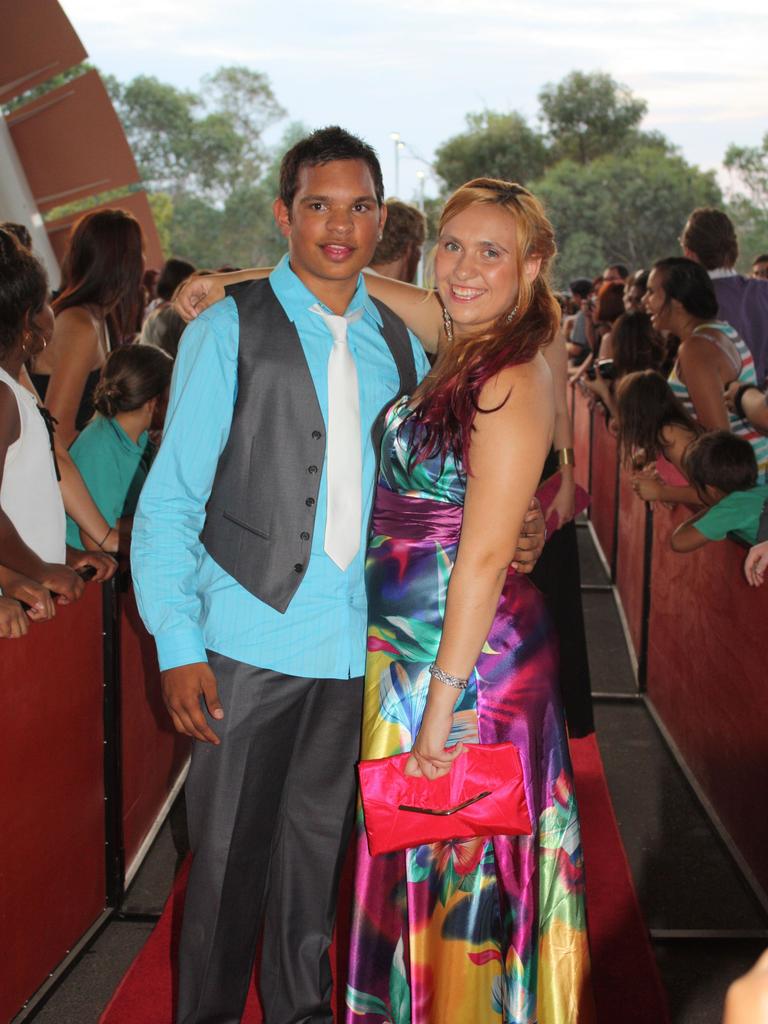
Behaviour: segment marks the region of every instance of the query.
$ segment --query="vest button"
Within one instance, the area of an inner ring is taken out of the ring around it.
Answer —
[[[308,468],[308,472],[311,474],[316,474],[318,471],[318,467],[315,465],[310,465]]]
[[[317,440],[321,439],[322,436],[320,431],[314,430],[311,435],[313,439]]]
[[[297,574],[302,572],[304,567],[302,563],[296,563],[294,566],[294,570]]]
[[[302,531],[300,535],[300,540],[301,538],[304,542],[310,539],[310,534],[306,531]]]
[[[308,497],[305,502],[306,506],[311,507],[315,504],[315,499],[311,497]]]

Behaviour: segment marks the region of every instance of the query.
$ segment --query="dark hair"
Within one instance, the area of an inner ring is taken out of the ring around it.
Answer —
[[[645,464],[654,461],[662,452],[661,433],[664,427],[674,425],[681,427],[696,435],[702,430],[674,394],[665,379],[655,369],[630,373],[621,379],[616,386],[617,420],[617,435],[620,460],[626,466],[632,466],[636,452],[641,449]]]
[[[140,340],[140,344],[155,346],[168,354],[171,358],[176,359],[178,345],[186,325],[183,319],[175,310],[171,304],[161,306],[150,313],[143,325]]]
[[[93,403],[96,410],[109,419],[122,412],[130,412],[138,409],[148,401],[162,394],[170,383],[173,365],[172,357],[155,346],[131,344],[114,350],[107,359],[94,392]]]
[[[620,275],[624,282],[629,276],[629,272],[628,268],[624,265],[620,264],[612,264],[614,265],[609,265],[607,269],[615,271]]]
[[[0,225],[1,229],[13,235],[20,243],[24,248],[32,250],[32,240],[31,235],[28,229],[25,225],[13,222],[5,222]]]
[[[716,208],[695,208],[690,215],[682,233],[680,241],[683,247],[695,253],[704,268],[711,270],[721,267],[733,267],[738,257],[738,241],[733,223],[725,213]]]
[[[539,200],[523,186],[497,179],[479,178],[466,183],[450,196],[441,214],[439,229],[440,234],[452,218],[473,206],[495,207],[515,225],[518,292],[514,315],[505,310],[493,324],[476,333],[463,336],[442,347],[434,369],[418,388],[419,403],[403,424],[415,425],[411,459],[417,461],[439,454],[444,459],[449,450],[469,474],[469,446],[475,415],[492,411],[479,406],[479,397],[484,385],[507,367],[523,364],[533,359],[542,347],[552,341],[560,325],[561,313],[549,283],[549,266],[556,253],[554,231]],[[526,260],[540,258],[540,271],[532,283],[525,274]]]
[[[701,497],[705,497],[705,487],[712,486],[725,494],[748,490],[756,486],[758,473],[757,461],[752,445],[745,439],[727,430],[707,432],[693,441],[686,451],[684,461],[686,475]]]
[[[19,340],[24,329],[25,316],[29,313],[34,314],[41,312],[47,299],[48,285],[45,271],[39,260],[8,230],[0,228],[0,354],[5,355]]]
[[[68,308],[88,304],[94,305],[105,311],[114,310],[112,327],[118,332],[115,341],[120,341],[134,331],[139,312],[143,271],[143,238],[139,223],[131,214],[119,209],[107,209],[85,214],[73,226],[62,268],[64,288],[52,305],[56,315]]]
[[[768,262],[768,253],[762,254],[753,259],[752,264],[753,265],[757,263]]]
[[[587,299],[593,289],[593,283],[590,279],[584,278],[578,278],[570,282],[569,288],[572,293],[582,299]]]
[[[645,293],[649,276],[649,270],[639,269],[631,276],[630,283],[630,287],[641,289]]]
[[[181,259],[172,258],[166,261],[158,278],[156,286],[156,293],[159,298],[165,301],[170,301],[178,286],[195,272],[195,267],[190,263]]]
[[[621,377],[635,371],[649,369],[659,369],[666,357],[666,345],[661,335],[653,328],[650,316],[644,312],[637,311],[622,314],[615,322],[611,331],[615,377]]]
[[[337,126],[329,126],[317,130],[294,145],[283,157],[280,168],[279,185],[279,194],[286,207],[290,211],[298,186],[298,177],[300,169],[304,166],[314,167],[338,160],[360,160],[366,163],[372,176],[377,203],[380,207],[384,201],[384,188],[381,168],[375,150],[358,137]]]
[[[373,265],[390,263],[404,255],[410,245],[422,247],[426,234],[426,219],[423,213],[415,207],[396,199],[388,199],[386,203],[387,215],[382,239],[378,244],[371,262]]]
[[[718,312],[718,301],[709,275],[702,265],[692,260],[682,257],[670,257],[654,262],[652,269],[660,272],[667,301],[678,300],[688,314],[705,318],[715,318]]]
[[[623,298],[624,284],[619,282],[605,282],[599,288],[595,310],[595,321],[613,323],[624,311]]]

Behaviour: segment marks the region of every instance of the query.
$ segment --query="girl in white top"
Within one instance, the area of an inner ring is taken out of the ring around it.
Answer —
[[[47,618],[54,612],[49,592],[62,604],[77,599],[83,592],[83,581],[75,570],[93,566],[97,578],[104,579],[114,571],[114,562],[102,553],[68,552],[65,541],[65,514],[56,474],[49,431],[33,396],[18,381],[25,360],[43,349],[53,330],[53,316],[47,301],[47,281],[39,261],[10,234],[0,228],[0,565],[11,572],[1,574],[5,598],[17,596],[29,603],[30,584],[38,596],[28,614],[30,618]]]

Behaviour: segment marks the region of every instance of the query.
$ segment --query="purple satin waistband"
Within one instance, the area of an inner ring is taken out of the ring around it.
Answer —
[[[416,540],[431,539],[446,545],[457,544],[460,534],[464,507],[455,504],[394,493],[387,488],[378,485],[376,490],[372,526],[373,535]]]

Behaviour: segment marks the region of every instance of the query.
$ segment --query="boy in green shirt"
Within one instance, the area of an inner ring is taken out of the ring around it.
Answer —
[[[705,433],[692,442],[686,453],[684,463],[687,476],[706,508],[692,517],[676,529],[671,538],[671,545],[675,551],[684,552],[695,550],[710,541],[722,540],[731,532],[750,545],[756,544],[763,507],[768,498],[768,485],[756,486],[757,466],[753,449],[750,443],[726,430]]]

